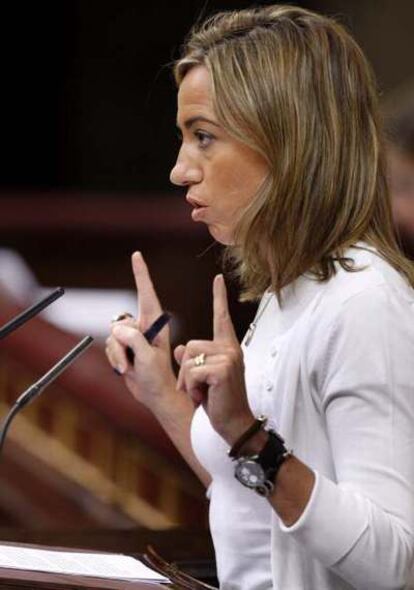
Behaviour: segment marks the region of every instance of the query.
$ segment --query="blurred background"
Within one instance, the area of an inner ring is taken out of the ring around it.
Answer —
[[[164,306],[174,313],[173,333],[174,343],[211,336],[211,280],[220,267],[220,246],[214,244],[203,226],[192,223],[182,192],[172,187],[168,179],[178,148],[175,126],[176,96],[170,65],[178,56],[180,45],[194,20],[218,10],[248,7],[250,1],[164,0],[146,3],[135,0],[42,0],[35,2],[17,0],[1,4],[1,62],[0,269],[1,317],[3,321],[51,287],[62,285],[69,291],[41,320],[35,320],[1,345],[1,393],[4,412],[24,386],[44,370],[80,336],[90,332],[98,338],[96,348],[17,422],[6,448],[7,486],[0,487],[0,524],[41,530],[58,526],[126,528],[138,525],[153,529],[206,521],[204,494],[145,411],[135,406],[104,361],[101,344],[113,313],[137,309],[129,255],[138,248],[145,255]],[[414,41],[414,3],[410,0],[307,0],[296,4],[337,17],[354,35],[375,68],[386,116],[390,147],[390,175],[396,221],[406,253],[413,256],[414,208],[414,103],[412,96]],[[234,288],[230,289],[232,312],[240,337],[255,309],[237,303]],[[45,492],[59,500],[56,506],[43,500]],[[33,492],[43,486],[39,499]]]
[[[204,227],[192,223],[181,191],[173,188],[168,179],[178,146],[175,125],[176,100],[170,65],[179,54],[180,44],[196,18],[218,10],[250,6],[246,1],[183,0],[142,3],[135,0],[70,0],[31,2],[21,0],[2,6],[2,69],[1,118],[2,164],[0,168],[1,248],[12,248],[22,256],[41,285],[92,288],[133,289],[128,257],[136,249],[141,249],[148,260],[164,304],[175,312],[179,326],[177,339],[210,334],[210,282],[220,262],[220,247],[212,243]],[[414,4],[408,0],[307,0],[297,4],[338,17],[353,33],[374,65],[383,99],[412,79],[414,40],[411,28],[414,15]],[[236,307],[235,312],[240,334],[251,311]],[[105,322],[96,305],[97,324]],[[57,307],[55,315],[63,315]]]

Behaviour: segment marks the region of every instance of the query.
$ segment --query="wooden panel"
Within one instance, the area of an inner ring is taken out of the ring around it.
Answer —
[[[199,523],[206,520],[206,505],[203,488],[184,464],[153,417],[127,393],[121,381],[110,369],[99,346],[94,346],[38,398],[20,414],[12,424],[4,450],[3,473],[7,473],[7,485],[0,493],[0,511],[13,515],[18,524],[28,519],[33,527],[61,525],[82,526],[94,523],[109,526],[124,526],[129,523],[158,529],[181,524],[190,524],[195,517]],[[0,411],[3,416],[10,405],[27,386],[34,381],[74,345],[76,339],[39,319],[35,319],[2,341],[0,348]],[[4,322],[16,313],[17,309],[4,295],[0,300],[0,323]]]

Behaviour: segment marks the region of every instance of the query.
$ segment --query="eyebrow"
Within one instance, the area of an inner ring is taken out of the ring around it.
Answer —
[[[184,122],[184,126],[186,129],[190,129],[194,124],[194,123],[201,122],[205,122],[213,125],[217,127],[221,127],[218,123],[211,120],[206,117],[199,115],[201,116],[195,116],[188,119]],[[177,127],[180,128],[180,126],[177,121]]]

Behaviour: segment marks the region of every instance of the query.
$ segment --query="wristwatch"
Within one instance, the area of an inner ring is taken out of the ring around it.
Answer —
[[[274,488],[274,480],[279,469],[282,464],[292,453],[286,449],[283,438],[273,430],[268,430],[268,440],[260,453],[250,456],[243,456],[236,458],[235,475],[236,479],[243,485],[253,490],[260,495],[267,497],[271,494]]]

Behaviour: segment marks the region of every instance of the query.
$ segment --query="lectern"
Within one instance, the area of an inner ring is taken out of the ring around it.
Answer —
[[[139,581],[128,579],[118,579],[54,572],[44,572],[25,569],[9,568],[0,567],[0,590],[22,589],[31,590],[37,589],[60,590],[94,589],[117,590],[216,590],[213,586],[206,584],[179,570],[176,565],[170,564],[157,554],[152,547],[148,547],[145,554],[133,556],[163,576],[167,577],[171,582],[157,583],[153,581]],[[35,548],[36,546],[21,545],[13,543],[13,547],[17,549],[30,547]],[[59,553],[59,548],[41,546],[42,551],[49,549]],[[100,551],[100,555],[105,554]]]

